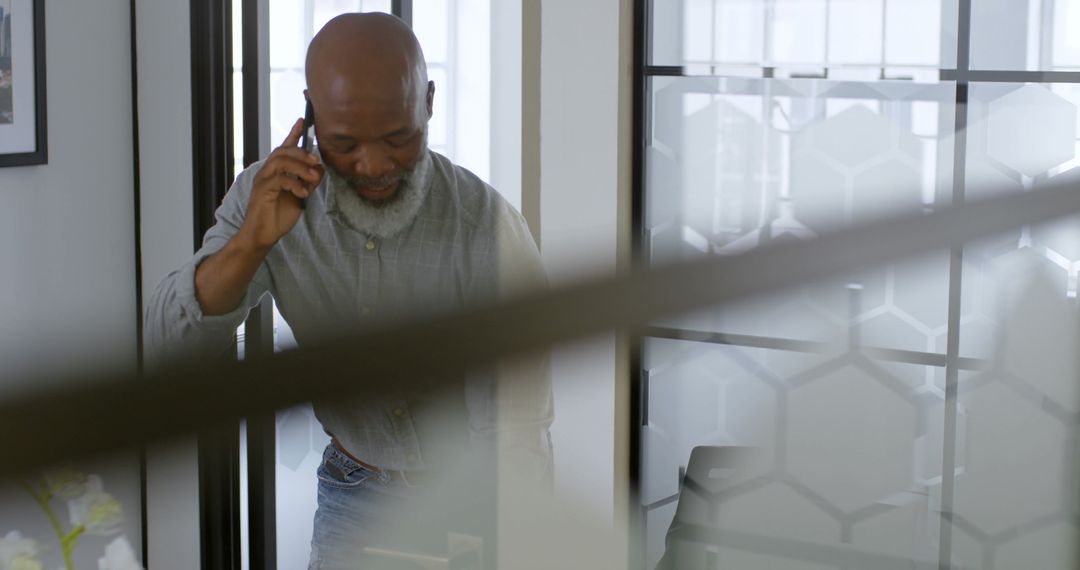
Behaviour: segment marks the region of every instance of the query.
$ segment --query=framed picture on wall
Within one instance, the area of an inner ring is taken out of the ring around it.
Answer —
[[[47,150],[44,0],[0,0],[0,167],[47,164]]]

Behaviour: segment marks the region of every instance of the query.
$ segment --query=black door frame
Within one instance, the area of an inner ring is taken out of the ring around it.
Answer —
[[[192,125],[194,232],[194,249],[198,249],[203,235],[214,223],[214,212],[234,179],[233,125],[232,2],[242,2],[243,116],[243,163],[245,168],[261,158],[260,142],[266,134],[262,129],[260,100],[268,98],[261,83],[263,34],[268,34],[268,4],[263,0],[190,0],[191,18]],[[240,570],[241,564],[240,424],[232,423],[199,434],[199,453],[201,565],[203,570]],[[249,558],[251,569],[273,570],[277,569],[275,415],[247,418]],[[272,300],[264,300],[245,322],[245,357],[256,358],[273,352]],[[392,13],[411,25],[413,0],[392,0]]]
[[[197,250],[205,233],[213,224],[215,210],[233,180],[232,78],[231,1],[190,0],[193,181],[193,250]],[[239,423],[231,423],[204,430],[198,434],[198,457],[201,567],[205,570],[239,570],[241,565],[239,491]]]

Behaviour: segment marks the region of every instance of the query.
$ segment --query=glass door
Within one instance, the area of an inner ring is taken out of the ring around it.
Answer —
[[[520,51],[520,21],[508,20],[507,2],[486,0],[268,0],[267,43],[268,78],[266,130],[270,149],[282,140],[304,108],[304,65],[307,46],[317,31],[335,15],[350,12],[378,12],[408,14],[426,56],[430,79],[436,83],[435,109],[429,128],[429,147],[470,170],[496,187],[515,207],[520,205],[520,106],[501,104],[492,108],[491,101],[520,85],[520,60],[492,59],[496,48]],[[277,412],[274,424],[274,503],[276,507],[276,554],[278,568],[307,567],[317,495],[316,471],[329,440],[308,404]],[[272,312],[274,352],[298,347],[291,330],[275,305]],[[235,62],[236,84],[240,85],[240,59]],[[243,34],[238,24],[234,29],[236,39]],[[494,120],[516,115],[516,121]],[[493,156],[504,157],[493,165]]]
[[[695,503],[709,515],[676,523],[707,525],[725,540],[691,544],[681,554],[708,567],[771,568],[963,568],[1075,567],[1077,527],[1075,496],[1080,381],[1066,347],[1053,339],[1037,345],[1020,331],[1049,327],[1066,344],[1073,339],[1080,254],[1069,239],[1080,227],[1075,220],[1019,230],[987,241],[793,288],[787,292],[657,322],[642,339],[639,430],[640,567],[653,569],[671,549],[665,542],[680,503]],[[1079,11],[1072,1],[858,0],[639,0],[638,32],[646,34],[639,71],[642,88],[639,253],[649,266],[702,256],[732,255],[778,241],[811,239],[822,232],[903,212],[927,212],[996,192],[1031,192],[1080,166],[1077,110],[1080,82],[1075,45],[1064,31]],[[703,462],[716,461],[703,480],[687,476],[695,449]],[[721,459],[726,452],[746,458],[730,469]]]

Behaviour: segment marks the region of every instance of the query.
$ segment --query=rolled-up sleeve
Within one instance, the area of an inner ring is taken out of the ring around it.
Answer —
[[[237,232],[242,224],[251,190],[251,182],[261,163],[247,169],[239,175],[215,213],[215,224],[205,235],[201,247],[189,261],[165,277],[158,285],[147,303],[144,326],[148,364],[157,364],[168,360],[220,353],[231,344],[235,330],[246,318],[248,313],[271,288],[271,279],[265,263],[258,269],[242,302],[231,312],[221,315],[205,315],[196,297],[195,276],[198,266],[206,259],[222,249]]]

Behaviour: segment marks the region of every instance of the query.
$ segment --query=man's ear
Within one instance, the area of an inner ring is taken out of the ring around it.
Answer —
[[[435,85],[434,81],[429,81],[426,99],[427,111],[427,115],[429,119],[433,116],[433,106],[435,91]]]

